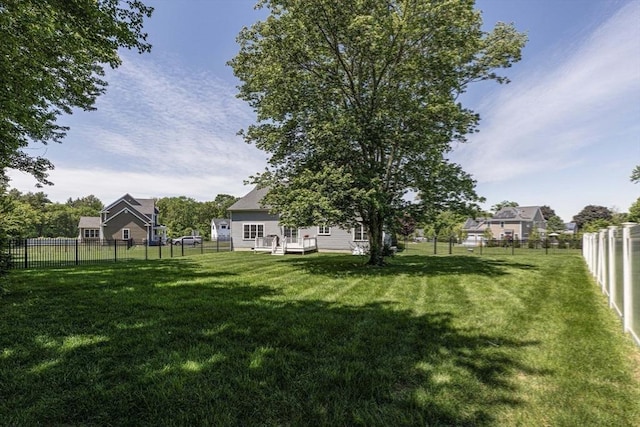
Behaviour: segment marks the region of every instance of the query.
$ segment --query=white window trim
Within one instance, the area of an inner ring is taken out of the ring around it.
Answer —
[[[122,240],[129,240],[131,237],[131,232],[129,228],[124,228],[121,230]],[[125,233],[127,236],[129,237],[125,237]]]
[[[367,233],[365,229],[363,224],[359,224],[357,227],[353,228],[353,233],[352,237],[354,242],[369,242],[368,235],[366,235],[367,239],[356,239],[356,230],[359,229],[360,231],[360,236],[362,236],[366,234]]]
[[[265,230],[265,226],[264,223],[258,223],[248,222],[242,224],[242,240],[249,241],[253,241],[257,237],[264,237]],[[256,226],[256,232],[255,236],[251,237],[251,226]],[[249,225],[249,237],[246,236],[245,231],[245,227]],[[260,227],[262,227],[262,232],[260,236],[260,233]]]
[[[99,238],[99,229],[95,229],[91,228],[89,229],[82,229],[84,230],[83,237],[87,239],[95,238]]]
[[[317,229],[317,235],[322,236],[327,236],[331,235],[331,227],[327,226],[318,226]]]
[[[287,236],[287,231],[290,231],[289,234],[293,234],[291,231],[295,233],[295,239],[297,240],[300,236],[300,229],[293,227],[282,226],[281,232],[283,237],[292,238],[291,236]]]

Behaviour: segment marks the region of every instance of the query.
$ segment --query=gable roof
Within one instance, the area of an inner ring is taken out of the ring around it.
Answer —
[[[218,227],[222,224],[230,225],[231,221],[230,219],[222,218],[213,218],[210,223],[216,227]]]
[[[100,228],[101,223],[100,222],[101,218],[99,217],[95,217],[81,216],[79,221],[78,228],[92,228],[96,229]]]
[[[243,197],[241,198],[228,208],[229,211],[268,211],[269,209],[261,206],[260,203],[269,190],[267,187],[260,188],[256,187]]]
[[[475,218],[477,219],[469,218],[467,219],[463,226],[463,230],[470,231],[484,231],[487,227],[487,226],[486,222],[488,218],[487,218],[481,217],[483,218]]]
[[[535,217],[536,213],[540,210],[540,206],[518,206],[516,207],[504,207],[497,212],[491,219],[494,220],[523,221],[532,221]]]
[[[103,209],[102,212],[108,212],[112,208],[123,200],[133,208],[141,214],[148,216],[150,218],[157,210],[154,199],[137,199],[133,197],[127,193]]]

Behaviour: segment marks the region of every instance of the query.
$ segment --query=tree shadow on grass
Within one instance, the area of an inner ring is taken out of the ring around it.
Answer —
[[[521,405],[515,379],[519,375],[549,375],[523,363],[523,352],[539,343],[521,340],[511,340],[455,328],[452,314],[445,312],[420,315],[381,302],[354,307],[320,301],[273,301],[277,291],[265,286],[249,286],[226,278],[221,282],[214,277],[204,285],[180,284],[156,287],[133,283],[131,292],[89,294],[81,288],[67,289],[66,294],[53,294],[28,308],[17,295],[11,295],[0,320],[11,325],[0,338],[0,395],[5,397],[0,404],[0,417],[10,424],[129,425],[451,425],[483,426],[497,423],[496,415],[506,408]],[[40,318],[28,317],[37,308]]]
[[[387,265],[380,267],[367,266],[362,258],[341,254],[329,256],[292,257],[281,260],[311,274],[317,275],[342,276],[361,276],[376,277],[401,275],[418,276],[430,276],[460,274],[474,274],[493,277],[509,274],[508,269],[537,269],[536,265],[509,260],[483,258],[468,256],[431,256],[409,255],[398,256],[390,259]]]

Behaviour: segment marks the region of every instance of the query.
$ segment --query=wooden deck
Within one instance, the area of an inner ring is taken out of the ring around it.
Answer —
[[[265,237],[266,238],[256,238],[255,244],[253,248],[253,252],[258,252],[271,253],[272,255],[301,254],[303,255],[308,253],[317,252],[317,241],[315,237],[311,238],[301,238],[294,242],[289,242],[287,238],[278,239]]]

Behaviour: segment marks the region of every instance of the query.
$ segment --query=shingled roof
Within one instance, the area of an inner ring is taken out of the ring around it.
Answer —
[[[256,187],[228,208],[229,211],[254,211],[258,210],[263,211],[268,211],[268,208],[262,207],[260,204],[261,201],[268,192],[268,187],[260,188]]]
[[[515,207],[504,207],[493,216],[492,219],[521,221],[524,220],[532,220],[537,212],[540,208],[539,206],[519,206]]]

